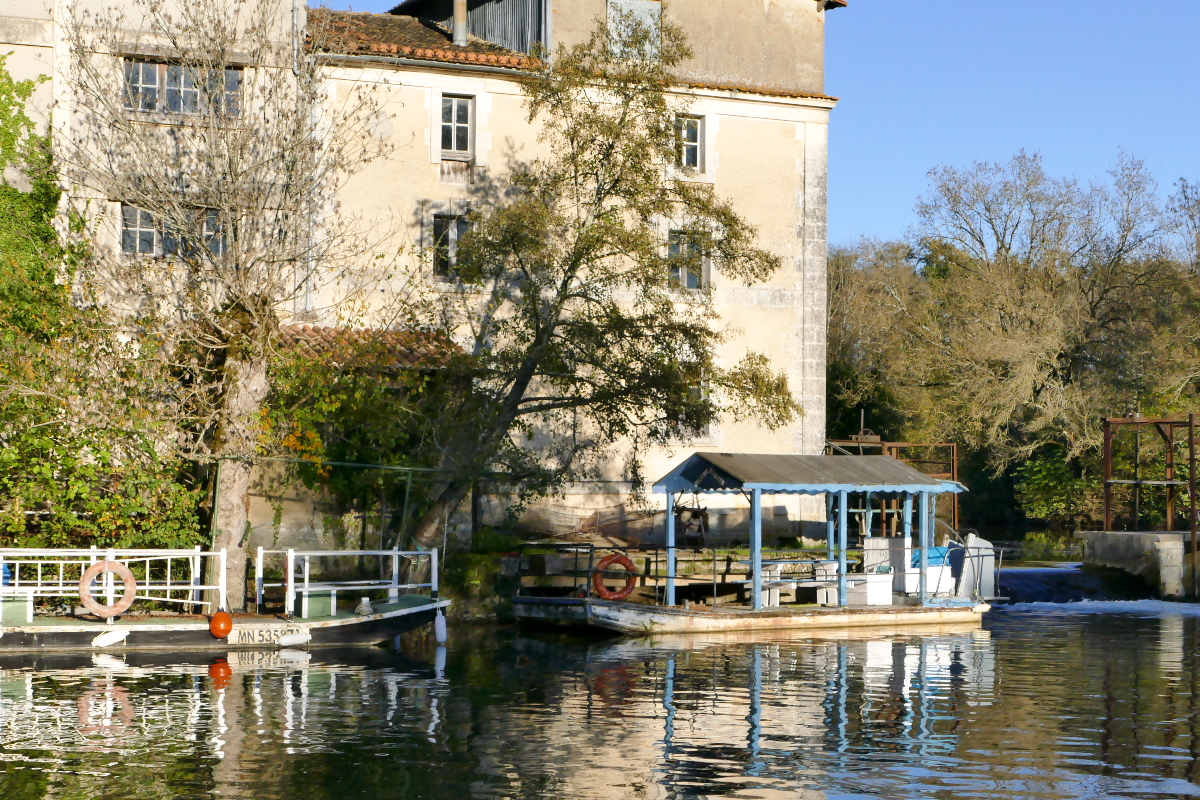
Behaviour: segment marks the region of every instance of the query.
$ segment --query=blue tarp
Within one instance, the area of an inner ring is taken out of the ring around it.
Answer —
[[[928,567],[943,566],[949,564],[950,552],[952,548],[948,547],[932,547],[928,549]],[[920,568],[920,550],[915,550],[912,557],[912,568]]]

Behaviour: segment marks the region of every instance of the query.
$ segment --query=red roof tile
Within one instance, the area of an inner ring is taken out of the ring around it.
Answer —
[[[298,352],[315,359],[326,359],[335,367],[345,366],[360,359],[364,367],[394,371],[407,369],[428,370],[442,367],[454,355],[462,352],[460,348],[441,334],[416,330],[387,330],[334,328],[306,325],[281,325],[281,349],[290,352]]]
[[[452,44],[451,32],[438,24],[399,14],[376,14],[318,9],[309,9],[310,28],[320,31],[320,41],[315,43],[310,33],[310,46],[322,52],[357,55],[399,56],[441,62],[475,64],[522,69],[532,68],[538,62],[526,55],[472,36],[464,48]]]

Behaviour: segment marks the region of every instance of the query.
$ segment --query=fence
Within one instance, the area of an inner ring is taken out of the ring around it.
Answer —
[[[213,607],[214,601],[202,599],[206,592],[215,592],[217,609],[227,609],[226,572],[226,551],[205,552],[198,547],[190,550],[148,549],[102,549],[93,547],[88,550],[74,549],[32,549],[0,548],[0,604],[5,597],[37,598],[79,597],[79,580],[89,567],[101,560],[120,562],[130,569],[137,583],[135,599],[194,606]],[[117,590],[113,573],[105,573],[97,582],[107,605],[115,605]],[[205,584],[206,560],[213,562],[211,571],[216,577],[216,583]]]
[[[349,590],[387,590],[389,603],[397,601],[401,590],[428,588],[436,600],[438,593],[438,552],[436,548],[428,551],[373,550],[305,551],[293,549],[281,550],[267,550],[260,547],[256,551],[255,572],[255,591],[257,604],[261,609],[267,588],[285,588],[285,613],[290,617],[294,616],[297,594],[307,595],[314,592]],[[381,568],[381,577],[377,579],[324,581],[312,581],[312,559],[381,557],[390,567],[390,572]],[[414,564],[424,557],[430,564],[430,581],[425,583],[400,583],[400,561],[403,557]],[[265,576],[266,556],[284,556],[284,582],[267,582]]]

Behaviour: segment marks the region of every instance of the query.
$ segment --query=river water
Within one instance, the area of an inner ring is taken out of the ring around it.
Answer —
[[[1017,605],[988,614],[982,627],[798,636],[670,637],[641,641],[587,639],[501,628],[453,628],[447,650],[230,654],[227,664],[206,656],[79,656],[32,659],[0,653],[0,799],[47,798],[420,798],[926,798],[1167,798],[1200,796],[1197,642],[1200,606],[1139,601]]]

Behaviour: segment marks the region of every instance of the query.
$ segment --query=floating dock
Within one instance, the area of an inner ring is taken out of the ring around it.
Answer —
[[[745,607],[691,608],[655,606],[590,598],[518,597],[513,598],[515,616],[520,621],[572,626],[588,626],[624,634],[650,635],[655,634],[729,632],[842,628],[918,626],[977,623],[990,608],[988,604],[956,604],[913,606],[782,607],[760,610]]]

